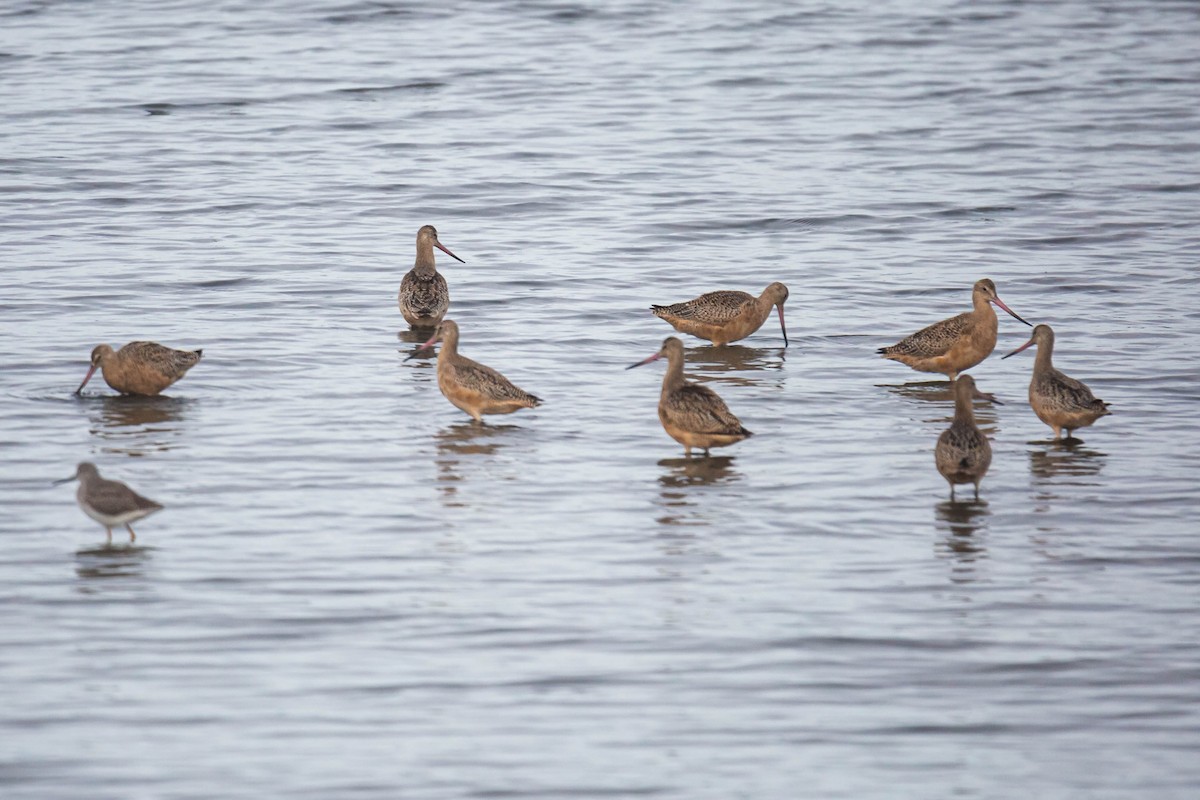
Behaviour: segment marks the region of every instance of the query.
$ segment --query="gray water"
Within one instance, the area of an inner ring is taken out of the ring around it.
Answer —
[[[211,3],[10,1],[0,6],[0,788],[4,798],[1012,798],[1194,798],[1200,790],[1200,596],[1197,258],[1200,254],[1200,6],[1190,2],[486,2],[439,4],[298,0]],[[1115,413],[1059,445],[1025,402],[1032,353],[1000,361],[1030,330],[1002,314],[998,352],[972,373],[1006,404],[977,409],[996,454],[979,502],[951,503],[931,452],[953,409],[944,381],[880,359],[873,350],[969,306],[971,283],[987,276],[1017,313],[1057,329],[1056,366],[1088,383]],[[790,286],[788,349],[773,318],[751,338],[722,349],[687,339],[688,374],[716,389],[756,437],[688,462],[655,418],[662,366],[623,371],[673,332],[645,308],[722,288],[758,291],[777,279]],[[477,428],[438,393],[432,360],[416,358],[394,296],[426,222],[467,264],[442,258],[465,354],[498,369],[547,403]],[[91,347],[140,339],[205,350],[204,360],[160,400],[118,399],[98,378],[76,399]],[[57,480],[85,459],[167,506],[111,546]]]

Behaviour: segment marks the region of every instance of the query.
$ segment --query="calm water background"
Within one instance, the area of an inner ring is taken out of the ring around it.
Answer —
[[[86,3],[10,0],[0,7],[0,537],[0,793],[6,798],[395,798],[1196,797],[1200,789],[1200,602],[1198,204],[1200,187],[1200,6],[1190,2],[516,2],[435,4],[291,0]],[[873,349],[968,307],[971,282],[989,276],[1017,313],[1058,330],[1057,366],[1087,381],[1115,410],[1070,447],[1054,446],[1024,400],[1033,355],[999,361],[1029,330],[1002,315],[998,353],[973,373],[1008,404],[978,410],[996,450],[980,503],[949,504],[931,452],[952,411],[945,384],[877,358]],[[757,436],[711,460],[686,462],[655,419],[662,367],[623,372],[671,331],[645,309],[721,287],[759,291],[774,279],[790,285],[788,350],[773,320],[742,344],[717,350],[688,340],[689,373],[715,387]],[[415,359],[394,296],[425,222],[468,263],[442,260],[466,354],[498,368],[547,403],[477,430],[437,392],[432,361]],[[158,401],[117,400],[98,378],[75,399],[91,347],[137,339],[206,350],[202,364]],[[103,548],[103,531],[78,511],[70,488],[49,486],[84,458],[168,506],[140,525],[138,547]]]

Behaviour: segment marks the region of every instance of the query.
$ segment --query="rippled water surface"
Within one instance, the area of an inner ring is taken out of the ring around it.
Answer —
[[[0,537],[0,793],[6,798],[533,798],[1196,797],[1200,789],[1200,599],[1198,215],[1200,211],[1200,8],[1191,2],[485,2],[440,4],[299,0],[212,3],[11,1],[0,6]],[[1022,317],[1055,326],[1057,366],[1089,383],[1115,410],[1073,443],[1055,444],[1024,399],[1033,356],[997,357],[1025,341],[1029,328],[1002,314],[998,352],[972,374],[1006,403],[977,409],[996,453],[979,502],[950,503],[931,451],[953,411],[945,383],[875,356],[874,349],[969,307],[971,283],[984,276]],[[709,459],[686,459],[655,418],[662,366],[625,371],[672,331],[646,309],[724,287],[759,292],[776,279],[789,285],[787,350],[773,318],[748,340],[719,349],[688,338],[688,374],[716,389],[756,436]],[[396,308],[395,293],[426,222],[466,263],[442,260],[466,354],[497,368],[547,402],[479,429],[445,401]],[[122,400],[97,379],[76,399],[91,347],[139,339],[206,351],[203,362],[159,400]],[[85,459],[167,506],[110,546],[57,480]]]

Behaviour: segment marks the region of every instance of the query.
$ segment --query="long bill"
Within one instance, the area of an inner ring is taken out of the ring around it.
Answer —
[[[440,243],[440,242],[436,240],[433,242],[436,247],[444,252],[462,263],[465,263],[465,261],[457,256],[447,248]]]
[[[996,398],[993,394],[980,391],[977,387],[973,393],[973,397],[977,399],[987,400],[994,404],[1000,405],[1004,405],[1004,403]]]
[[[1035,339],[1031,338],[1030,340],[1016,349],[1003,356],[1002,355],[1002,360],[1019,353],[1023,351],[1035,343]]]
[[[77,395],[81,394],[82,390],[90,380],[97,369],[97,365],[91,364],[89,369],[85,377],[79,387],[75,390],[74,394]]]
[[[652,362],[662,357],[661,352],[658,352],[640,361],[625,368],[627,370],[635,368]]]
[[[784,308],[783,304],[778,304],[777,309],[782,333],[785,344],[785,349],[788,345],[788,339],[786,329],[784,322]]]
[[[1028,326],[1032,327],[1032,324],[1025,320],[1013,311],[997,297],[993,297],[992,300],[998,306],[1012,316]]]
[[[77,476],[73,475],[66,478],[52,481],[50,485],[59,485],[70,482],[76,480]]]
[[[440,334],[437,330],[425,343],[424,343],[411,352],[404,360],[406,361],[416,357],[421,353],[429,349],[438,341]]]

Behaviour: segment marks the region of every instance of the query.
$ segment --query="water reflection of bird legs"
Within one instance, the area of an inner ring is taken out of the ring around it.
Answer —
[[[165,451],[171,448],[172,440],[178,433],[178,424],[182,419],[190,401],[161,396],[153,397],[121,396],[87,398],[91,433],[103,441],[105,452],[139,456],[151,451]]]
[[[1087,478],[1097,475],[1105,465],[1107,454],[1085,446],[1081,440],[1071,438],[1067,439],[1029,442],[1033,448],[1029,452],[1031,473],[1036,490],[1035,498],[1038,502],[1034,506],[1035,512],[1047,512],[1050,508],[1049,502],[1059,498],[1053,487],[1066,486],[1094,486],[1099,484]]]
[[[982,535],[986,530],[987,517],[991,514],[986,501],[955,502],[947,501],[934,506],[936,527],[945,534],[935,547],[939,555],[949,555],[955,560],[951,580],[957,583],[972,582],[975,578],[974,562],[988,557]]]
[[[707,525],[708,521],[694,511],[696,504],[689,499],[690,495],[700,487],[735,481],[742,477],[733,467],[735,458],[728,456],[709,456],[705,457],[664,459],[657,463],[667,469],[659,478],[661,503],[667,513],[657,519],[659,523],[665,525]]]
[[[151,548],[131,544],[127,545],[106,544],[101,546],[86,547],[76,551],[76,573],[80,580],[79,591],[86,593],[95,593],[104,588],[103,584],[111,581],[116,586],[124,583],[118,579],[139,579],[143,577],[143,570],[151,555]]]
[[[439,486],[443,502],[449,507],[466,507],[465,503],[458,497],[458,484],[464,479],[459,470],[466,459],[478,459],[485,456],[495,456],[505,445],[499,438],[518,427],[510,425],[481,425],[471,421],[451,425],[436,433],[434,437],[437,453],[435,461],[437,467]]]

